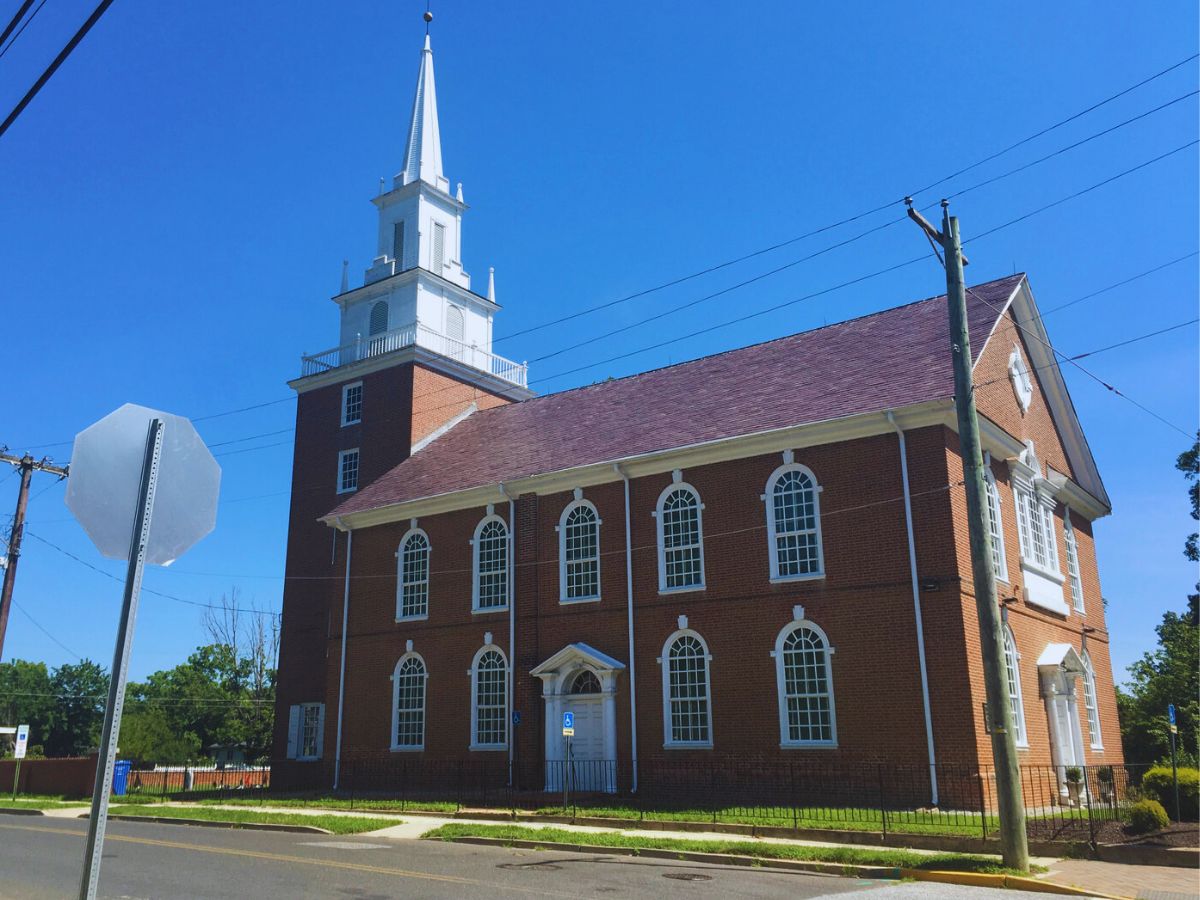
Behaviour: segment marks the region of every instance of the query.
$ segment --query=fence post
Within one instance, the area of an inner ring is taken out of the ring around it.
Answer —
[[[1083,801],[1087,808],[1089,831],[1089,843],[1094,850],[1096,844],[1096,833],[1092,797],[1089,782],[1089,778],[1091,774],[1088,766],[1081,766],[1083,777]]]
[[[883,837],[886,839],[887,835],[887,814],[884,791],[884,779],[883,764],[877,764],[879,796],[879,806],[881,814],[882,832]]]
[[[795,774],[795,762],[789,762],[790,786],[790,803],[793,815],[793,830],[798,830],[798,807]]]
[[[982,839],[986,841],[988,833],[987,822],[989,812],[986,800],[985,787],[985,775],[983,767],[978,767],[976,775],[979,791],[980,808],[981,834]]]

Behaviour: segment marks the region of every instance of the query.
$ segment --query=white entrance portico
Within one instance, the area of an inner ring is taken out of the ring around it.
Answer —
[[[616,792],[616,716],[615,703],[617,675],[626,668],[624,664],[584,643],[576,642],[568,645],[532,670],[531,674],[542,680],[545,709],[545,754],[546,766],[545,791],[562,790],[565,774],[573,790]],[[574,712],[575,735],[572,739],[570,759],[566,758],[566,745],[562,733],[563,712]]]
[[[1049,643],[1037,661],[1041,690],[1048,720],[1052,759],[1057,776],[1060,797],[1065,800],[1069,793],[1066,780],[1066,768],[1085,765],[1081,728],[1076,696],[1076,677],[1084,675],[1085,667],[1079,654],[1071,645],[1063,643]]]

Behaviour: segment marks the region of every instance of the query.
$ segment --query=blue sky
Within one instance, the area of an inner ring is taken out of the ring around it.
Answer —
[[[377,180],[398,171],[423,32],[418,2],[174,4],[119,0],[0,143],[7,201],[0,210],[0,291],[8,389],[0,411],[0,443],[67,461],[73,434],[128,400],[197,418],[262,403],[258,409],[197,422],[224,469],[217,530],[170,569],[148,572],[147,588],[205,603],[237,586],[245,601],[277,609],[281,596],[294,408],[284,381],[298,374],[299,356],[337,343],[336,292],[344,257],[357,284],[374,251]],[[1196,4],[1115,5],[1015,2],[946,6],[821,4],[437,3],[433,35],[446,173],[472,207],[464,223],[464,261],[479,288],[497,267],[498,337],[768,246],[899,198],[1016,142],[1196,53]],[[1180,607],[1197,574],[1179,551],[1192,524],[1175,458],[1189,440],[1069,367],[1065,376],[1116,510],[1096,527],[1116,675],[1149,646],[1163,610]],[[602,361],[852,279],[919,255],[926,246],[916,228],[902,223],[688,310],[533,365],[537,390],[557,390],[817,326],[941,292],[942,275],[931,260],[738,324],[613,362]],[[1026,270],[1042,309],[1058,306],[1197,249],[1197,156],[1195,146],[970,245],[971,283]],[[110,661],[121,585],[50,547],[45,540],[119,579],[123,565],[101,559],[63,505],[63,486],[36,476],[5,658]],[[966,239],[1196,139],[1195,96],[954,202]],[[1078,354],[1196,318],[1196,257],[1048,316],[1050,338],[1067,353]],[[496,343],[499,354],[533,359],[744,280],[902,215],[899,202],[886,211],[709,275],[572,322]],[[1187,432],[1197,426],[1197,331],[1192,325],[1084,360],[1091,371]],[[1028,162],[1197,89],[1195,61],[916,199],[920,205]],[[90,11],[90,0],[51,2],[0,61],[0,106],[9,109]],[[131,677],[178,663],[202,638],[199,609],[152,595],[143,598]],[[13,509],[17,479],[0,471],[0,515]],[[547,377],[589,363],[602,363],[563,378]]]

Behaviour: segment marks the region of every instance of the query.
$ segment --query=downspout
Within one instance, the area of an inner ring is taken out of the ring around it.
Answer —
[[[511,788],[513,782],[513,770],[515,755],[515,727],[512,722],[515,701],[514,692],[514,675],[516,663],[515,644],[515,601],[516,532],[515,509],[515,499],[504,484],[500,482],[499,491],[508,500],[509,516],[510,563],[508,569],[509,639],[509,663],[507,677],[508,709],[510,722],[505,725],[509,735],[508,746],[508,784]]]
[[[918,656],[931,786],[931,805],[936,807],[939,800],[936,761],[923,627],[919,580],[918,575],[908,470],[905,432],[897,423],[893,413],[890,409],[886,414],[888,421],[895,429],[898,435],[905,509],[906,528],[916,630]]]
[[[638,786],[637,718],[636,709],[636,681],[634,625],[633,575],[631,532],[630,482],[628,477],[619,464],[614,464],[614,469],[624,482],[627,601],[627,621],[629,649],[629,678],[631,733],[631,752],[632,772],[631,793],[636,793]]]
[[[350,572],[353,531],[346,528],[347,539],[346,550],[346,562],[344,584],[344,596],[339,673],[338,706],[335,753],[335,765],[333,789],[338,790],[340,778],[340,765],[342,745],[344,693],[347,645],[348,610],[350,595]],[[339,516],[336,521],[339,528],[346,527]]]

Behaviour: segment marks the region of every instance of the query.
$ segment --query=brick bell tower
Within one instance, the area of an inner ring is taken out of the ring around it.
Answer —
[[[360,287],[350,289],[345,270],[341,290],[333,299],[341,317],[337,347],[302,357],[300,376],[287,384],[298,393],[273,757],[329,764],[333,742],[340,632],[345,537],[318,521],[350,493],[371,482],[474,411],[529,397],[526,366],[491,353],[496,302],[493,270],[489,270],[487,296],[474,292],[462,262],[462,220],[466,207],[460,182],[453,194],[443,172],[433,57],[427,28],[400,172],[371,200],[378,212],[377,251]]]

